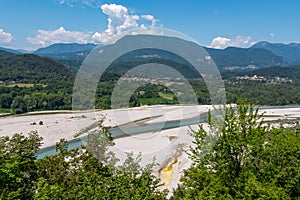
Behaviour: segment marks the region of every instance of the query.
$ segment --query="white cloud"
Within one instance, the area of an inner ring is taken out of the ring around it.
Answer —
[[[210,47],[218,49],[226,48],[229,44],[231,40],[227,38],[221,37],[216,37],[218,38],[214,38],[211,43],[210,46]]]
[[[54,43],[99,43],[106,44],[114,41],[125,34],[127,30],[138,28],[139,30],[131,33],[134,34],[138,33],[159,34],[152,30],[148,27],[154,27],[158,21],[154,16],[150,15],[140,15],[130,14],[127,8],[121,5],[111,4],[103,4],[101,7],[102,12],[107,15],[107,19],[108,23],[106,29],[102,32],[83,32],[66,30],[63,26],[55,30],[38,30],[36,37],[28,37],[27,41],[32,44],[37,48],[40,47],[44,47],[50,45]],[[77,2],[85,2],[85,6],[89,3],[98,2],[91,0],[60,0],[61,4],[69,4]],[[140,22],[141,19],[148,21],[150,23],[148,26]]]
[[[155,26],[158,21],[159,20],[155,19],[156,18],[152,15],[141,15],[141,19],[142,17],[144,19],[152,22],[151,25],[151,27],[155,27]]]
[[[223,49],[230,46],[246,48],[247,47],[249,47],[255,44],[255,43],[251,38],[250,36],[236,36],[236,37],[232,39],[224,37],[220,37],[220,36],[213,39],[210,45],[211,48],[222,49]]]
[[[274,38],[275,36],[275,34],[271,32],[269,35],[270,35],[270,37]]]
[[[128,9],[125,7],[121,5],[111,4],[105,4],[101,6],[101,8],[102,12],[108,16],[108,25],[106,30],[102,32],[98,32],[94,33],[93,38],[94,42],[106,43],[110,42],[113,37],[121,35],[125,32],[131,29],[137,28],[141,28],[143,32],[146,32],[147,28],[144,24],[140,24],[139,21],[141,19],[151,21],[151,27],[155,26],[157,21],[158,21],[154,16],[150,15],[144,15],[138,16],[140,15],[129,14]]]
[[[28,37],[27,40],[28,42],[37,46],[43,46],[41,47],[47,46],[54,43],[88,43],[90,39],[91,35],[90,33],[81,32],[77,31],[71,31],[67,30],[63,27],[60,27],[59,29],[47,31],[48,30],[38,30],[38,32],[36,36],[32,38],[33,37]]]
[[[13,41],[13,37],[12,34],[9,33],[4,31],[3,29],[0,29],[0,45],[5,45],[11,43]]]

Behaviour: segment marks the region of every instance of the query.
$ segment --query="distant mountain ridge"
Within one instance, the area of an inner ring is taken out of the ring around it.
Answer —
[[[283,67],[287,66],[300,64],[300,44],[292,43],[291,44],[271,43],[262,41],[264,42],[259,42],[250,48],[229,47],[225,49],[216,49],[205,47],[205,49],[213,59],[220,70],[235,70],[271,67],[272,66],[279,66]],[[44,48],[41,48],[33,52],[34,54],[49,58],[61,63],[76,72],[85,58],[97,45],[90,43],[86,44],[70,43],[57,43]],[[15,50],[0,47],[0,50],[2,50],[16,54],[20,54],[25,53],[21,50]],[[141,55],[136,59],[147,59],[151,58],[151,53],[149,54]],[[160,56],[155,52],[153,52],[153,56]]]
[[[22,54],[23,52],[18,50],[10,49],[11,48],[0,47],[1,52],[2,51],[5,51],[11,53],[18,54]]]
[[[260,48],[261,49],[265,49],[271,51],[275,54],[281,56],[287,61],[289,65],[296,65],[300,64],[300,44],[296,43],[285,44],[281,43],[271,43],[264,41],[260,42],[259,42],[251,47],[252,48],[256,48],[256,49]]]
[[[261,68],[275,66],[283,66],[283,67],[287,66],[287,64],[284,60],[284,58],[275,54],[268,50],[262,49],[248,48],[228,47],[224,49],[220,49],[206,48],[205,49],[208,53],[213,59],[219,69],[226,69],[232,67],[232,68],[237,67],[250,67],[252,66],[256,68]]]
[[[256,67],[256,68],[276,66],[286,66],[288,65],[281,56],[276,55],[269,50],[261,49],[248,48],[248,49],[233,47],[229,47],[225,49],[215,49],[204,47],[214,60],[220,70],[224,70],[228,68],[234,67],[239,68]],[[70,44],[53,44],[48,47],[39,49],[33,53],[53,59],[69,67],[74,71],[77,71],[80,66],[82,62],[92,49],[93,49],[97,46],[94,44],[79,44],[74,43]],[[148,53],[147,56],[151,56]],[[142,58],[143,56],[139,57]]]
[[[51,54],[74,53],[90,51],[98,45],[90,43],[86,44],[70,43],[55,43],[57,44],[53,44],[47,47],[41,48],[33,52],[35,54],[41,55],[44,54]]]
[[[7,57],[16,55],[16,54],[3,50],[0,49],[0,56],[4,56]]]

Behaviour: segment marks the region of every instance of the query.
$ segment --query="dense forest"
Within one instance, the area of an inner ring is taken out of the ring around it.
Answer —
[[[25,112],[41,110],[55,110],[72,109],[72,89],[70,82],[66,87],[48,85],[45,86],[37,84],[30,86],[14,84],[14,86],[0,86],[0,99],[2,112],[24,113]],[[243,98],[258,105],[296,105],[300,104],[300,83],[271,83],[245,80],[237,82],[233,81],[225,81],[226,94],[228,103],[236,103],[239,98]],[[163,84],[146,84],[145,86],[141,86],[132,94],[129,105],[131,107],[144,105],[165,104],[178,104],[178,97],[182,94],[175,94]],[[116,81],[99,82],[99,84],[96,92],[95,107],[102,109],[109,109],[111,105],[110,98],[115,85]],[[205,84],[202,80],[189,80],[196,93],[199,104],[210,104],[210,96]]]
[[[0,78],[1,82],[0,87],[0,97],[1,107],[5,113],[6,112],[20,113],[37,110],[69,109],[71,109],[71,100],[72,88],[75,76],[76,75],[63,65],[48,58],[43,58],[36,55],[29,54],[17,55],[4,53],[0,53],[0,71],[1,69]]]
[[[182,184],[172,192],[170,199],[300,199],[300,159],[299,155],[300,147],[300,129],[299,124],[287,129],[281,128],[271,128],[263,124],[262,117],[253,106],[240,101],[237,108],[227,108],[221,118],[208,117],[208,121],[212,132],[206,132],[199,124],[199,130],[191,132],[195,145],[187,152],[193,163],[191,167],[185,171],[181,179]],[[57,145],[57,155],[37,160],[35,155],[39,150],[42,140],[35,131],[27,137],[21,134],[16,134],[12,137],[0,137],[0,199],[133,199],[166,199],[168,191],[162,190],[160,182],[151,172],[154,162],[143,168],[139,164],[140,156],[136,157],[129,153],[122,167],[113,167],[112,163],[116,163],[116,157],[107,150],[109,146],[114,145],[113,139],[106,132],[91,134],[88,139],[87,146],[80,149],[67,150],[65,140],[61,140]]]

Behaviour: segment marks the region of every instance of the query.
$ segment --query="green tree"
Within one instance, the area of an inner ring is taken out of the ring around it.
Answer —
[[[198,199],[281,199],[299,198],[300,192],[298,184],[300,181],[300,159],[299,155],[300,149],[300,139],[295,130],[291,131],[282,129],[270,129],[263,124],[262,115],[258,115],[258,109],[254,109],[254,105],[240,101],[236,109],[231,107],[225,109],[224,120],[222,126],[215,133],[207,132],[200,126],[199,131],[193,132],[195,147],[191,149],[190,157],[194,162],[190,169],[186,170],[182,179],[183,183],[174,193],[174,199],[187,199],[191,198]]]
[[[2,94],[0,96],[0,100],[1,104],[0,106],[3,108],[11,108],[11,106],[13,99],[11,94]]]
[[[108,134],[104,133],[91,134],[88,141],[87,148],[77,149],[69,151],[66,148],[66,141],[62,141],[58,144],[57,149],[61,153],[57,155],[53,156],[37,161],[39,176],[36,186],[37,189],[34,198],[39,199],[165,199],[165,193],[158,192],[159,183],[158,179],[151,175],[150,168],[142,168],[138,165],[140,161],[139,157],[135,158],[130,153],[122,167],[113,167],[116,162],[115,156],[107,148],[114,144]]]
[[[15,134],[12,138],[6,137],[1,137],[0,140],[0,199],[31,199],[34,192],[34,185],[37,178],[37,168],[35,164],[35,155],[39,149],[42,140],[36,132],[31,132],[28,137],[20,134]]]
[[[18,96],[16,97],[15,97],[11,105],[11,107],[14,113],[18,114],[22,113],[27,112],[27,105],[23,98],[24,97]]]

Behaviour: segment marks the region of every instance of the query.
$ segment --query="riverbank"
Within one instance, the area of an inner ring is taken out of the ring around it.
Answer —
[[[41,137],[44,138],[42,148],[48,147],[56,144],[60,139],[64,138],[70,140],[83,136],[94,130],[100,129],[100,126],[107,127],[113,127],[128,124],[131,122],[135,122],[129,126],[139,126],[145,124],[149,124],[157,122],[162,122],[170,120],[178,120],[186,118],[195,117],[204,112],[208,112],[208,109],[212,109],[212,107],[208,105],[198,106],[159,106],[150,106],[126,109],[106,110],[74,111],[47,111],[28,113],[25,115],[9,116],[0,118],[0,136],[11,136],[17,133],[27,134],[32,131],[37,131]]]

